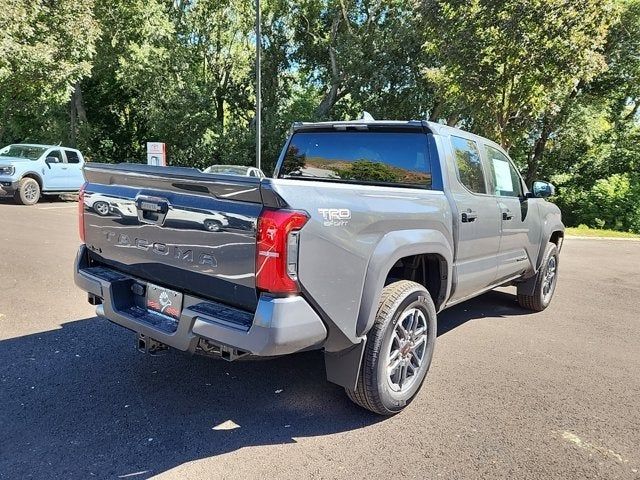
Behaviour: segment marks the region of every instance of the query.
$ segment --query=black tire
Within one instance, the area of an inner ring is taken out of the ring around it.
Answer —
[[[537,312],[542,311],[548,307],[553,297],[557,283],[559,259],[558,249],[555,244],[550,242],[546,246],[540,266],[535,278],[534,290],[532,296],[524,292],[524,287],[518,286],[517,296],[520,306],[526,309]],[[550,284],[546,283],[553,269],[553,277]]]
[[[429,369],[434,349],[437,332],[436,310],[430,295],[422,285],[409,281],[399,281],[385,287],[382,293],[374,324],[367,336],[367,341],[357,385],[355,391],[346,387],[346,393],[353,402],[375,413],[388,416],[399,413],[416,397]],[[417,308],[423,315],[426,333],[422,362],[408,384],[405,391],[395,391],[387,371],[389,356],[388,352],[399,338],[394,335],[400,321],[409,318],[401,314]]]
[[[19,181],[18,188],[14,194],[14,200],[18,203],[24,205],[33,205],[37,203],[41,195],[40,187],[37,181],[33,178],[25,177]]]

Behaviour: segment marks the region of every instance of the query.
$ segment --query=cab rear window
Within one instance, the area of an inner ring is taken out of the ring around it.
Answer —
[[[285,155],[280,171],[279,178],[311,179],[327,181],[391,185],[431,188],[432,178],[427,136],[423,133],[405,132],[376,132],[347,131],[343,132],[302,132],[294,134]]]

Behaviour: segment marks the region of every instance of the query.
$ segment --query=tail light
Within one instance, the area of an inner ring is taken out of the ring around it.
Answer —
[[[79,235],[82,243],[85,243],[85,235],[84,212],[84,196],[87,183],[84,183],[79,191],[78,200],[78,219]]]
[[[298,264],[298,250],[299,232],[308,220],[307,214],[299,211],[265,209],[258,218],[256,264],[256,285],[258,289],[272,293],[281,294],[290,294],[299,292],[299,287],[297,274]]]

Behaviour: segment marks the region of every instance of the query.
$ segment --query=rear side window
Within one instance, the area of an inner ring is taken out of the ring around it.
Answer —
[[[474,193],[487,193],[485,179],[479,150],[475,141],[453,136],[452,135],[451,140],[454,152],[459,180],[469,190]]]
[[[352,132],[301,132],[293,135],[280,170],[280,178],[303,178],[358,183],[387,184],[427,188],[431,188],[432,182],[431,167],[429,159],[427,134],[419,133],[377,132]]]
[[[72,164],[76,164],[80,163],[80,160],[78,155],[77,152],[69,150],[65,150],[66,157],[67,159],[67,163]]]

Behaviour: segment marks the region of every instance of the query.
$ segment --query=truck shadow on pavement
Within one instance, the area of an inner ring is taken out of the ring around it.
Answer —
[[[519,316],[520,315],[532,315],[531,311],[526,310],[519,306],[514,288],[512,292],[508,292],[492,290],[480,296],[457,305],[441,312],[438,316],[438,336],[442,336],[467,322],[475,320],[480,320],[489,317],[494,318]]]
[[[61,329],[0,341],[0,478],[148,478],[190,461],[219,455],[249,446],[294,443],[298,437],[312,437],[362,428],[384,420],[353,405],[338,386],[325,381],[322,353],[310,352],[274,360],[230,363],[172,352],[155,358],[135,352],[133,335],[98,317],[63,323]],[[440,315],[440,335],[468,321],[484,317],[482,310],[495,314],[506,303],[504,314],[512,315],[525,312],[508,304],[507,294],[494,292],[477,300],[460,305]]]

